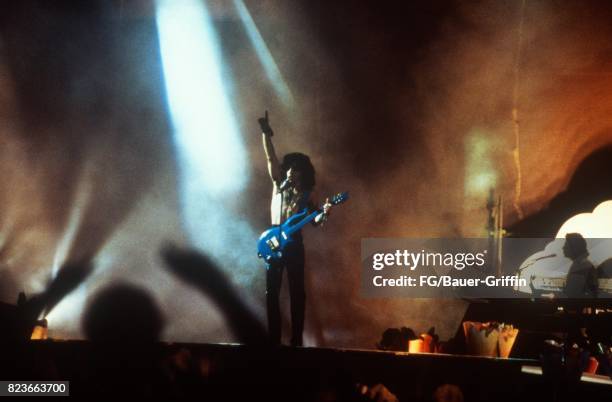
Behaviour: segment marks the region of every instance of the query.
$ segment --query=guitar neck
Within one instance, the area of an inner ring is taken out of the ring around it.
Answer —
[[[305,225],[313,220],[320,214],[323,212],[323,205],[322,207],[308,214],[307,214],[296,223],[287,228],[284,228],[285,234],[289,236],[299,230]],[[340,193],[335,196],[329,201],[331,205],[337,205],[345,201],[348,197],[348,192],[343,192],[345,193]],[[299,216],[304,213],[306,212],[300,212]]]
[[[316,216],[320,214],[323,211],[319,210],[316,210],[311,213],[307,215],[299,221],[299,222],[285,230],[286,234],[289,236],[299,230],[308,223],[316,218]]]

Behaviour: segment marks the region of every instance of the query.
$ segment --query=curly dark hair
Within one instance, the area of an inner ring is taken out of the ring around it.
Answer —
[[[285,155],[281,164],[281,173],[282,177],[286,177],[287,171],[291,168],[301,173],[302,184],[305,191],[312,191],[315,184],[315,169],[308,156],[302,153],[294,152],[296,153],[290,153]]]

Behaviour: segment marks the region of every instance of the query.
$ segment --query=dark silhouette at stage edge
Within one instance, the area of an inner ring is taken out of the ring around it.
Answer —
[[[612,158],[612,145],[596,150],[583,160],[576,169],[565,191],[561,192],[551,199],[548,205],[540,211],[517,222],[507,228],[511,237],[545,237],[554,236],[565,221],[579,213],[590,212],[601,202],[612,199]]]

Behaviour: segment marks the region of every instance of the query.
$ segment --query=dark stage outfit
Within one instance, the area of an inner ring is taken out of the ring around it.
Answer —
[[[597,272],[594,266],[588,259],[586,254],[575,259],[572,263],[569,269],[566,280],[566,285],[564,291],[565,295],[569,298],[591,298],[596,297],[598,284],[597,279]]]
[[[597,270],[588,258],[586,253],[574,259],[569,269],[566,279],[566,284],[564,292],[567,299],[562,303],[569,312],[578,313],[567,321],[567,325],[566,329],[569,344],[576,343],[581,344],[584,340],[581,329],[589,326],[587,317],[583,313],[583,308],[588,306],[588,299],[596,298],[598,289],[597,274]]]
[[[302,346],[305,312],[304,254],[304,248],[301,231],[293,234],[294,240],[284,251],[282,258],[278,261],[266,264],[266,292],[268,321],[271,343],[280,345],[281,337],[281,317],[279,300],[283,271],[286,270],[288,278],[291,310],[291,326],[292,330],[291,341],[291,346]],[[279,225],[296,213],[301,211],[305,208],[312,208],[312,204],[309,202],[310,192],[299,192],[291,188],[280,191],[279,184],[275,182],[271,206],[272,225]]]

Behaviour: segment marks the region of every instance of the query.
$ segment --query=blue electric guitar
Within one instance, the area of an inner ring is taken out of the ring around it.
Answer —
[[[309,213],[307,209],[294,215],[285,221],[282,225],[273,227],[263,232],[260,237],[257,244],[258,252],[258,256],[268,263],[281,259],[283,255],[283,251],[293,240],[292,235],[299,230],[305,225],[315,219],[319,214],[323,212],[322,208]],[[340,204],[348,199],[348,192],[338,194],[331,198],[330,203],[334,205]]]

